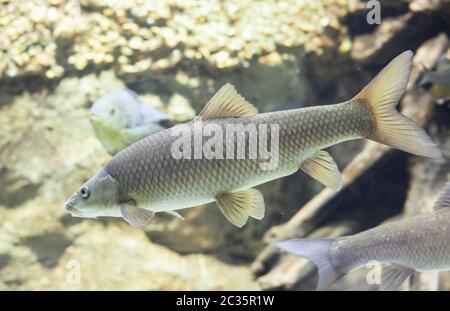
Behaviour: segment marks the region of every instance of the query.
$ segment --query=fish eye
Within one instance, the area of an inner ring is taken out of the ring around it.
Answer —
[[[80,189],[80,194],[82,198],[88,198],[90,193],[88,188],[85,186]]]

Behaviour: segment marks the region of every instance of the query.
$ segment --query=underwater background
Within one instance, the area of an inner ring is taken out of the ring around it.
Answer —
[[[266,0],[160,0],[156,1],[82,0],[0,1],[0,290],[204,290],[313,289],[316,281],[315,268],[309,261],[277,252],[269,243],[291,237],[333,237],[356,233],[390,220],[429,211],[449,176],[450,136],[450,87],[436,82],[424,87],[418,84],[426,70],[434,70],[438,62],[450,58],[450,0],[417,0],[381,1],[381,25],[367,23],[367,1],[349,0]],[[341,192],[333,193],[302,172],[258,186],[266,200],[266,217],[260,221],[252,219],[240,230],[229,223],[214,204],[182,211],[185,220],[166,215],[158,216],[143,229],[133,228],[120,219],[105,218],[98,220],[73,218],[62,208],[66,199],[111,158],[95,136],[89,121],[89,110],[96,100],[110,90],[126,87],[136,92],[142,101],[181,122],[191,120],[216,91],[227,82],[234,84],[239,92],[262,112],[335,103],[350,99],[394,57],[408,49],[415,51],[414,66],[408,90],[400,105],[403,112],[419,122],[439,145],[446,157],[442,160],[421,158],[362,140],[343,143],[329,148],[343,174],[345,185]],[[409,289],[431,289],[438,280],[440,290],[450,290],[450,272],[442,272],[438,278],[437,273],[416,273]],[[331,287],[336,290],[366,290],[377,289],[366,281],[367,269],[352,273]]]

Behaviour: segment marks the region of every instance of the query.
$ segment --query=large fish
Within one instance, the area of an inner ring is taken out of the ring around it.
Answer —
[[[430,157],[439,157],[441,153],[422,128],[395,110],[396,105],[405,90],[411,68],[412,52],[407,51],[396,58],[365,88],[351,100],[338,104],[258,114],[256,108],[243,99],[230,84],[224,85],[201,111],[202,129],[213,126],[222,130],[226,137],[228,125],[255,126],[258,130],[258,135],[262,137],[264,126],[270,127],[270,136],[268,140],[275,151],[270,159],[277,158],[277,166],[272,169],[261,166],[268,158],[259,154],[257,158],[231,159],[210,158],[192,159],[174,157],[173,147],[181,139],[175,135],[181,129],[191,129],[195,132],[196,120],[161,131],[145,138],[118,153],[93,177],[84,184],[65,204],[65,208],[75,216],[89,217],[108,216],[123,217],[130,225],[143,226],[158,212],[168,212],[178,215],[175,211],[215,201],[226,218],[236,226],[242,227],[250,216],[260,220],[264,215],[264,202],[262,194],[253,187],[271,180],[292,174],[300,169],[330,188],[340,189],[342,181],[338,168],[330,155],[322,149],[341,142],[359,138],[367,138],[418,155]],[[236,143],[228,144],[226,139],[216,150],[239,147]],[[250,146],[251,135],[244,134],[246,145]],[[194,142],[192,149],[196,147],[196,133],[192,134]],[[278,147],[272,145],[278,136]],[[205,143],[208,139],[202,136],[200,142]],[[245,146],[245,154],[250,150]]]
[[[90,111],[90,121],[93,127],[95,135],[100,141],[106,150],[112,155],[114,155],[124,148],[153,133],[166,129],[166,123],[169,123],[170,117],[162,112],[143,103],[133,91],[124,88],[114,90],[107,93],[101,97],[95,102]]]
[[[384,224],[372,229],[350,236],[333,239],[304,239],[283,241],[275,244],[280,248],[291,253],[304,257],[312,261],[317,265],[319,274],[318,290],[323,290],[327,288],[341,277],[350,271],[374,262],[390,265],[382,272],[381,283],[381,288],[388,290],[395,290],[415,271],[450,270],[450,181],[445,186],[443,194],[435,204],[433,212],[422,214],[402,220]]]

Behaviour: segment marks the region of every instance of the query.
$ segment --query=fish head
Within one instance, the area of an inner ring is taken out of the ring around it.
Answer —
[[[118,202],[118,184],[116,180],[104,171],[101,171],[89,180],[73,194],[65,204],[64,207],[73,217],[94,218],[102,216],[115,216],[120,213]]]
[[[125,89],[118,89],[108,93],[99,98],[90,109],[89,119],[95,134],[106,150],[112,155],[116,154],[119,151],[128,146],[122,134],[123,130],[133,126],[139,117],[139,112],[137,111],[134,97]]]
[[[137,105],[136,100],[128,90],[124,89],[118,89],[107,93],[98,99],[93,105],[90,110],[90,120],[93,125],[100,125],[100,126],[113,128],[120,131],[122,129],[132,126],[136,123],[135,119],[140,117]]]

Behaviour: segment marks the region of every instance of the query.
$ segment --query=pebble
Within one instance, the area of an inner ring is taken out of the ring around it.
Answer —
[[[0,23],[4,37],[0,62],[0,77],[14,78],[38,73],[50,80],[60,78],[68,71],[80,71],[91,65],[94,70],[96,66],[113,65],[120,72],[138,74],[150,69],[170,69],[184,60],[192,60],[218,69],[248,66],[250,61],[276,51],[278,47],[298,48],[319,53],[326,47],[338,44],[343,51],[348,50],[345,29],[340,26],[339,20],[347,11],[346,0],[303,0],[269,0],[265,1],[245,0],[211,0],[207,1],[191,0],[156,0],[152,1],[94,0],[69,1],[55,0],[29,0],[25,4],[15,1],[7,1],[0,6]],[[325,28],[335,28],[339,38],[328,38]],[[58,59],[68,59],[67,64],[60,64]]]

